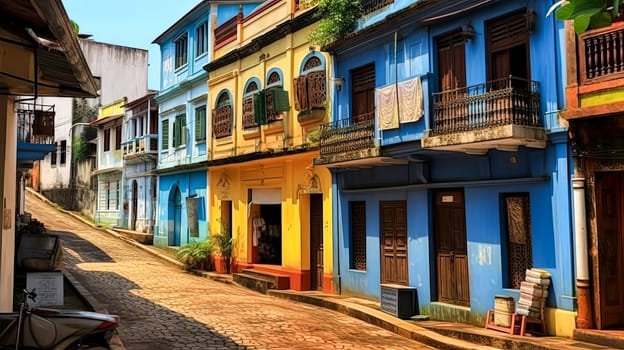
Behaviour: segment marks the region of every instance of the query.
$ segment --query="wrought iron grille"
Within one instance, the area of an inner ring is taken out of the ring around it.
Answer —
[[[247,129],[255,127],[258,125],[255,120],[253,100],[253,95],[249,95],[243,99],[243,108],[242,125],[244,129]]]
[[[509,78],[495,80],[482,84],[445,91],[433,94],[434,106],[434,113],[433,134],[442,134],[467,131],[511,124],[524,126],[541,127],[542,123],[540,113],[540,96],[538,90],[538,82],[509,76]]]
[[[36,144],[54,144],[54,124],[55,114],[54,105],[47,105],[24,103],[19,103],[16,110],[17,120],[18,136],[17,134],[18,141]]]
[[[520,194],[508,195],[505,198],[505,204],[507,224],[508,256],[509,283],[508,287],[512,288],[519,289],[522,281],[524,281],[526,269],[530,269],[532,265],[531,230],[529,195],[525,193]]]
[[[354,123],[351,118],[348,118],[321,125],[320,134],[320,157],[368,149],[375,147],[374,136],[374,118],[357,123]]]
[[[624,23],[621,22],[606,29],[589,31],[580,36],[580,42],[578,55],[581,67],[581,83],[595,79],[607,79],[619,77],[624,75]]]
[[[353,269],[365,271],[367,263],[366,258],[366,208],[365,201],[351,201],[350,206],[351,232],[351,245],[352,249],[351,266]]]
[[[227,104],[220,106],[213,110],[213,133],[215,138],[220,138],[230,136],[232,133],[232,108],[231,104]]]
[[[364,0],[361,2],[362,10],[362,14],[365,15],[369,14],[385,7],[395,2],[393,1],[395,0]]]

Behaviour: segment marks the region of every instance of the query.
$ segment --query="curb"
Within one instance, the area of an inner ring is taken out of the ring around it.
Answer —
[[[486,350],[499,349],[494,347],[479,345],[462,340],[446,336],[431,330],[418,326],[406,321],[401,320],[377,310],[373,310],[368,307],[345,301],[336,301],[331,298],[316,297],[311,295],[304,295],[283,290],[270,290],[266,293],[272,296],[297,302],[306,303],[333,310],[377,326],[402,336],[419,342],[437,349],[456,350]]]

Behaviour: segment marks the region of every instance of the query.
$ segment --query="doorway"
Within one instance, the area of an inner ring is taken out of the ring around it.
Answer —
[[[169,198],[168,209],[169,230],[168,231],[168,246],[180,246],[181,229],[182,209],[181,193],[178,186],[174,186],[170,192]]]
[[[310,270],[311,281],[310,288],[313,290],[323,290],[323,272],[324,268],[323,253],[323,230],[322,223],[323,221],[322,194],[311,194],[310,199]]]
[[[438,301],[463,306],[470,306],[467,243],[465,221],[465,209],[464,194],[462,188],[453,190],[442,190],[435,192],[434,221],[434,234],[436,265],[436,276]]]
[[[408,281],[407,233],[407,224],[406,201],[380,201],[380,214],[382,246],[381,279],[382,284],[389,283],[407,285]]]
[[[132,186],[132,191],[131,198],[132,196],[130,219],[130,230],[136,230],[137,213],[138,205],[138,188],[137,181],[133,179]]]
[[[599,329],[620,328],[624,326],[624,294],[622,290],[624,286],[624,251],[623,244],[624,228],[622,211],[624,199],[624,172],[596,173],[597,238],[598,252],[598,286],[596,316],[596,324]]]

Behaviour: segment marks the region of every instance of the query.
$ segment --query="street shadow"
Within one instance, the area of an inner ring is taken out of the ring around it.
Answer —
[[[100,307],[106,308],[109,313],[119,315],[120,321],[119,335],[126,349],[131,350],[207,349],[249,349],[244,345],[238,344],[226,335],[220,334],[218,330],[183,314],[172,310],[139,296],[141,287],[132,281],[114,272],[96,271],[85,271],[76,266],[68,266],[73,276],[82,286],[86,288],[97,301]],[[168,299],[177,297],[173,291]]]
[[[105,252],[90,242],[71,232],[63,231],[48,231],[48,233],[59,236],[63,244],[64,256],[64,260],[67,264],[68,260],[72,264],[95,262],[102,263],[111,262],[115,262],[115,260]]]

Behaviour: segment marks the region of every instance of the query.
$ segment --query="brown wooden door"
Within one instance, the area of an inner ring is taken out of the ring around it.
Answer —
[[[375,96],[374,92],[375,88],[375,68],[374,64],[370,64],[356,69],[351,72],[352,88],[352,123],[358,123],[373,120],[374,118],[375,106]]]
[[[313,290],[322,290],[323,286],[323,269],[324,265],[323,256],[323,236],[322,223],[323,219],[322,200],[322,196],[319,194],[312,194],[310,197],[310,236],[311,242],[310,247],[311,251],[310,254],[311,284],[310,288]]]
[[[382,246],[381,279],[382,283],[408,284],[407,234],[407,226],[406,201],[381,201],[380,206]]]
[[[438,40],[438,59],[439,81],[440,91],[448,91],[463,87],[466,87],[466,74],[465,51],[465,46],[463,38],[456,34],[451,34]]]
[[[599,306],[597,312],[597,326],[601,329],[620,327],[624,326],[624,279],[623,220],[624,173],[603,173],[596,176],[598,244]]]
[[[470,302],[467,245],[465,222],[465,212],[464,195],[462,190],[442,190],[435,193],[434,226],[434,236],[435,246],[438,301],[459,305],[469,306]]]

